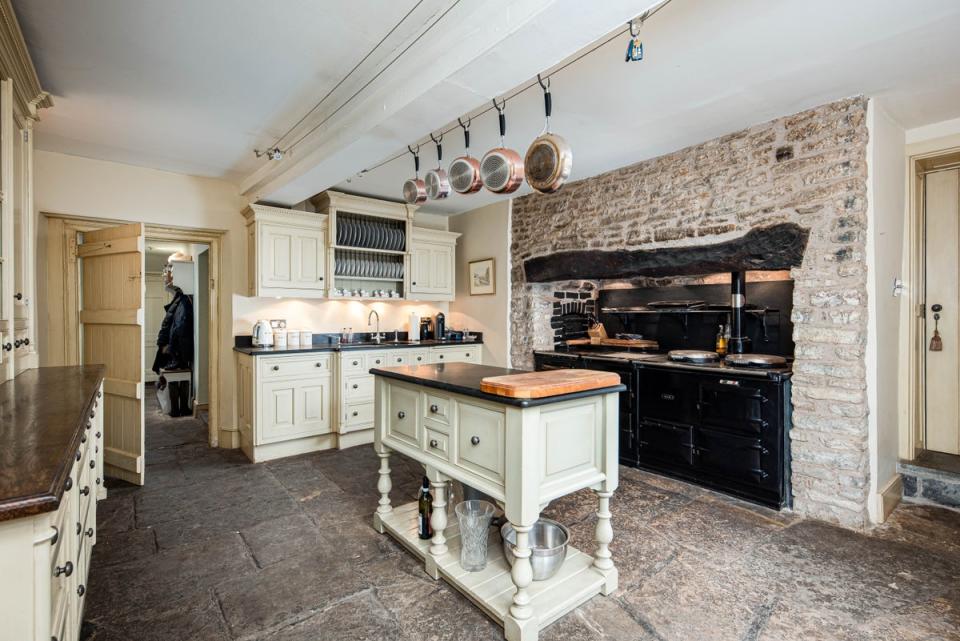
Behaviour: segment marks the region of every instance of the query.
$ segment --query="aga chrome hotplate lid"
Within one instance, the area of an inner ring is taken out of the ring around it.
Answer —
[[[672,361],[698,364],[713,363],[718,362],[720,357],[716,352],[700,350],[672,350],[668,352],[668,358]]]
[[[787,360],[782,356],[763,354],[728,354],[725,359],[726,364],[734,367],[755,368],[778,368],[787,366]]]

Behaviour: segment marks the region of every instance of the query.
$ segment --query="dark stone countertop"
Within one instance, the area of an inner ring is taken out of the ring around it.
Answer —
[[[280,348],[272,347],[234,346],[234,351],[250,355],[273,355],[322,352],[335,352],[380,349],[406,349],[427,348],[437,346],[459,346],[482,345],[482,339],[467,341],[448,340],[444,341],[434,340],[422,340],[418,342],[399,341],[395,342],[385,341],[379,344],[365,342],[348,344],[315,343],[311,346],[300,346]]]
[[[0,385],[0,520],[7,520],[56,510],[59,506],[89,412],[95,400],[95,394],[104,378],[105,367],[101,365],[46,367],[27,370],[15,378]]]
[[[614,392],[618,393],[626,390],[625,385],[619,385],[573,393],[535,399],[517,399],[481,392],[481,382],[483,378],[513,374],[525,373],[526,370],[511,369],[468,363],[446,363],[438,364],[370,369],[372,374],[478,398],[492,402],[519,407],[532,407]]]

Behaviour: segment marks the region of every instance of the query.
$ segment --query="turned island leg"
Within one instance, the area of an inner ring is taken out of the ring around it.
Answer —
[[[534,619],[529,588],[533,579],[533,572],[531,561],[532,552],[529,542],[529,536],[532,526],[523,526],[512,524],[516,534],[516,543],[513,549],[515,559],[511,572],[511,578],[516,588],[510,608],[509,615],[504,622],[505,635],[508,641],[525,641],[536,638],[538,631],[538,622]]]
[[[609,510],[609,502],[612,492],[606,491],[595,491],[598,498],[597,523],[595,533],[595,538],[597,545],[597,549],[595,553],[593,566],[607,578],[601,593],[608,596],[617,589],[618,581],[618,572],[613,562],[609,546],[613,539],[613,530],[611,522],[611,514]]]
[[[448,549],[444,532],[447,526],[447,502],[446,497],[448,484],[446,479],[435,481],[431,479],[431,487],[433,494],[432,513],[430,519],[430,524],[433,531],[433,536],[431,541],[430,552],[433,556],[440,556],[447,553]]]
[[[389,466],[390,450],[383,446],[379,446],[376,450],[380,461],[379,476],[377,484],[377,488],[380,495],[379,504],[374,517],[374,527],[379,533],[384,533],[383,518],[392,511],[389,495],[392,488],[391,471]]]

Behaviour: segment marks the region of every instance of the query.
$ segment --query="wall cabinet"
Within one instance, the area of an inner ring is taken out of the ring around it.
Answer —
[[[237,400],[241,447],[250,459],[255,462],[335,447],[344,448],[372,442],[374,422],[374,378],[368,371],[373,368],[451,362],[481,363],[481,344],[394,349],[390,348],[253,356],[237,352]]]
[[[248,239],[248,293],[252,296],[278,296],[312,298],[324,297],[326,288],[326,247],[327,217],[321,214],[309,213],[258,205],[250,205],[244,213],[247,219]]]
[[[455,245],[459,234],[438,230],[422,228],[413,228],[410,246],[410,272],[409,297],[419,300],[451,301],[455,298]]]

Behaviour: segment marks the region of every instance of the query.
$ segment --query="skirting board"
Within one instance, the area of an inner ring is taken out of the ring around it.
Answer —
[[[257,463],[317,451],[331,449],[336,446],[336,434],[326,434],[273,443],[254,446],[252,452],[244,448],[244,452],[252,462]]]
[[[872,503],[870,513],[875,519],[875,524],[879,524],[885,522],[889,516],[902,499],[903,491],[902,478],[899,473],[891,477],[881,490],[870,497]]]
[[[372,444],[374,441],[374,429],[369,429],[361,430],[340,434],[338,440],[338,449],[344,449],[360,445]]]

